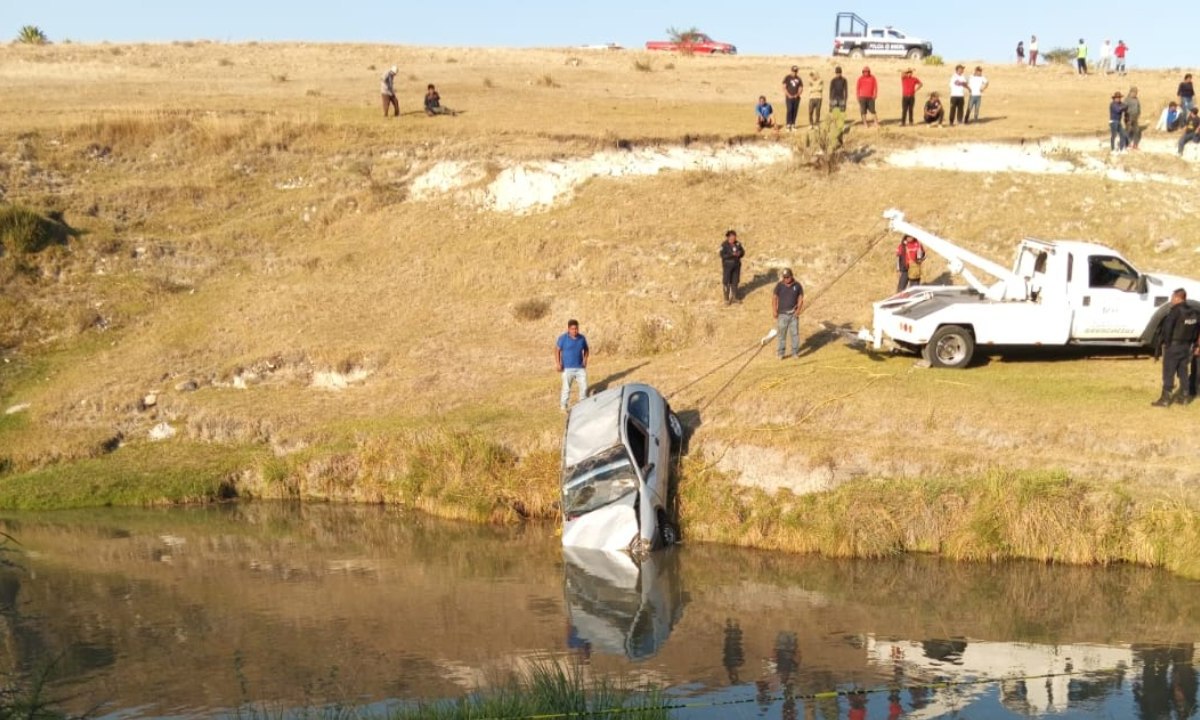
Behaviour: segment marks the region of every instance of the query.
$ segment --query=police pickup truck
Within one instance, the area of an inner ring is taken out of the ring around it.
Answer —
[[[855,58],[874,57],[901,57],[913,60],[920,60],[933,54],[933,47],[931,42],[907,35],[902,31],[891,26],[879,27],[872,27],[862,18],[851,12],[840,12],[836,17],[833,55]]]
[[[1172,291],[1182,287],[1191,299],[1200,297],[1200,281],[1170,275],[1140,272],[1116,250],[1090,242],[1025,239],[1019,243],[1013,266],[1010,270],[909,222],[895,209],[884,212],[893,231],[915,237],[928,249],[946,258],[951,273],[962,277],[967,285],[918,285],[873,304],[873,329],[862,329],[858,337],[879,349],[886,343],[894,349],[921,353],[932,367],[963,368],[969,364],[977,346],[1051,346],[1084,345],[1147,348],[1167,309]],[[990,284],[977,277],[976,271],[996,279]]]

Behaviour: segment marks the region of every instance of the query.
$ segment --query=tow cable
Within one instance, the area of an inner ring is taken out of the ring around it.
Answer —
[[[698,410],[704,411],[729,387],[763,349],[769,340],[777,336],[778,331],[773,327],[764,337],[745,349],[689,382],[667,394],[668,399],[673,397],[719,371],[748,353],[753,353],[738,368],[733,374]],[[873,251],[880,242],[892,233],[886,229],[869,242],[863,251],[855,258],[832,280],[807,300],[797,315],[802,315],[820,298]]]

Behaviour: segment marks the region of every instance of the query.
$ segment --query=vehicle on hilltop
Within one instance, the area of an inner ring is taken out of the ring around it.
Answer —
[[[645,46],[647,50],[658,51],[674,51],[689,54],[723,54],[732,55],[737,53],[737,47],[732,44],[713,40],[710,36],[702,32],[691,30],[678,33],[672,32],[673,38],[665,41],[648,41]]]
[[[841,12],[836,15],[833,55],[855,58],[874,57],[903,57],[912,60],[920,60],[933,54],[933,47],[930,41],[908,35],[904,32],[891,26],[870,26],[864,19],[852,12]]]
[[[1149,348],[1169,306],[1168,300],[1175,289],[1183,288],[1191,298],[1200,298],[1200,281],[1171,275],[1141,272],[1114,249],[1090,242],[1024,239],[1019,243],[1011,271],[905,220],[903,212],[894,209],[884,212],[892,230],[911,236],[948,261],[951,273],[961,275],[968,285],[917,285],[873,304],[873,330],[862,329],[858,336],[878,349],[887,343],[894,349],[920,353],[934,367],[965,368],[971,361],[977,346],[1095,346]],[[972,268],[996,279],[991,285],[979,280]]]

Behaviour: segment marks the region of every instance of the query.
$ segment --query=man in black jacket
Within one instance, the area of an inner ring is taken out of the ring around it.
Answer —
[[[724,300],[727,305],[733,302],[741,302],[738,291],[740,279],[741,260],[745,253],[744,248],[738,240],[736,230],[729,229],[726,234],[720,249],[720,255],[722,263]]]
[[[1193,399],[1188,393],[1188,371],[1191,359],[1196,351],[1198,338],[1200,334],[1200,315],[1186,304],[1186,291],[1181,288],[1174,291],[1170,299],[1171,307],[1163,321],[1155,341],[1156,354],[1161,353],[1162,365],[1162,392],[1160,398],[1151,404],[1158,407],[1166,407],[1172,403],[1187,404]],[[1171,395],[1177,377],[1179,386],[1178,392]]]

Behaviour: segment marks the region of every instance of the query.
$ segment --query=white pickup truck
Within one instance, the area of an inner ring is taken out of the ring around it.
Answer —
[[[1145,347],[1162,317],[1173,289],[1184,288],[1190,298],[1200,298],[1200,281],[1170,275],[1140,272],[1116,250],[1090,242],[1021,240],[1011,271],[905,220],[903,212],[892,209],[883,213],[893,231],[910,235],[948,261],[950,273],[962,276],[967,285],[918,285],[873,304],[873,330],[862,329],[858,336],[880,350],[887,342],[892,348],[921,353],[931,366],[959,368],[969,365],[977,346],[1050,346],[1085,345]],[[979,271],[995,279],[991,284],[983,282],[973,271]]]

